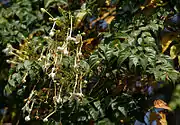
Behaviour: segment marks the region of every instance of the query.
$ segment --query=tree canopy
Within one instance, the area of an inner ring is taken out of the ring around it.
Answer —
[[[126,124],[130,125],[138,121],[148,124],[156,122],[162,125],[167,125],[165,110],[171,112],[180,105],[180,97],[178,79],[179,81],[180,47],[179,41],[180,25],[180,17],[179,10],[180,2],[177,0],[78,0],[10,0],[5,2],[2,0],[0,3],[0,52],[1,56],[0,83],[1,98],[0,103],[2,103],[1,123],[10,122],[14,124],[37,124],[88,125],[113,125]],[[160,89],[166,91],[165,86],[172,87],[171,93],[158,93]]]

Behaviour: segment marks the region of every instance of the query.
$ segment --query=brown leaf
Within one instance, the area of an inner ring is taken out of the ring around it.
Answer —
[[[158,99],[159,100],[155,100],[154,103],[154,107],[157,108],[161,108],[169,110],[171,110],[171,109],[167,104],[167,103],[162,100]]]

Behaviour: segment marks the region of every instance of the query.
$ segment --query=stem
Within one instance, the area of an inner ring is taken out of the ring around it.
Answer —
[[[73,93],[75,93],[76,87],[78,83],[78,74],[77,75],[76,73],[75,84],[74,88]]]
[[[58,98],[57,100],[60,100],[61,96],[61,92],[63,87],[63,84],[62,84],[59,91]]]
[[[72,16],[69,18],[71,18],[71,22],[70,35],[69,34],[70,38],[72,34]]]
[[[52,26],[51,31],[53,31],[56,23],[55,21],[53,24],[53,28]]]
[[[44,9],[47,14],[52,18],[54,18],[48,11]]]
[[[29,111],[29,116],[32,110],[34,105],[35,99],[33,99],[30,110]]]
[[[56,109],[52,112],[46,117],[43,119],[47,119],[56,112]]]
[[[82,95],[82,79],[80,81],[80,92]],[[82,78],[82,73],[81,72],[81,76]]]
[[[14,52],[10,52],[10,54],[17,56],[21,61],[24,61],[24,59],[15,53]]]

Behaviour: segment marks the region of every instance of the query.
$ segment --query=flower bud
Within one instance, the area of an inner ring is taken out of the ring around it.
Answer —
[[[52,38],[53,37],[55,33],[53,33],[55,32],[51,30],[49,34]]]
[[[79,51],[78,56],[82,56],[82,52],[80,52]]]
[[[44,12],[43,13],[47,11],[43,8],[39,9],[42,11],[40,12]]]
[[[25,121],[30,121],[30,116],[29,115],[25,117]]]
[[[7,63],[11,63],[11,61],[10,60],[6,60]]]
[[[50,17],[49,20],[52,21],[53,21],[53,18]]]

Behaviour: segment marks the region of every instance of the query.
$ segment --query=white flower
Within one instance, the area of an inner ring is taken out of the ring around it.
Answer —
[[[49,20],[52,21],[53,21],[53,18],[50,17]]]
[[[75,45],[76,44],[78,44],[81,40],[81,35],[78,34],[76,37]]]
[[[29,115],[25,117],[25,121],[30,121],[30,116]]]
[[[42,61],[41,57],[40,59],[39,57],[38,61]]]
[[[80,52],[79,51],[78,56],[82,56],[82,52]]]
[[[84,83],[87,84],[88,83],[87,80],[84,80]]]
[[[58,98],[57,100],[57,104],[58,103],[62,102],[62,98]]]
[[[46,36],[44,36],[45,41],[46,40],[50,39],[50,37]]]
[[[61,52],[65,51],[64,50],[64,47],[62,47],[58,46],[57,49],[58,50]]]
[[[106,73],[106,77],[109,77],[111,75],[108,73]]]
[[[40,9],[43,13],[47,11],[43,8]]]
[[[7,63],[11,63],[11,61],[10,60],[6,60]]]
[[[66,47],[63,52],[65,54],[63,55],[68,55],[69,53]]]
[[[68,36],[66,39],[67,41],[71,40],[76,42],[77,41],[76,38]]]
[[[7,44],[7,47],[3,50],[1,51],[7,55],[5,56],[9,56],[10,54],[11,52],[12,54],[12,50],[13,48],[11,44]]]
[[[53,37],[55,33],[53,33],[55,32],[51,30],[49,34],[52,38]]]
[[[52,72],[49,74],[49,78],[50,76],[53,80],[55,76],[55,73]]]
[[[26,79],[24,79],[23,78],[22,83],[25,83],[26,81]]]
[[[9,48],[5,48],[5,49],[1,51],[7,55],[5,56],[9,56]]]
[[[48,120],[48,118],[44,118],[43,121],[43,122],[47,122]]]

